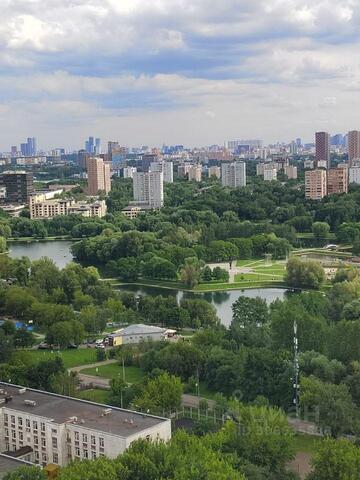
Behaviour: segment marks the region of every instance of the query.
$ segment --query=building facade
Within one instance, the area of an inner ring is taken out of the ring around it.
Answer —
[[[61,215],[65,216],[74,214],[86,217],[97,217],[101,218],[105,216],[107,212],[106,202],[103,200],[98,200],[91,202],[76,202],[71,199],[45,199],[39,200],[39,195],[34,195],[30,197],[30,218],[34,219],[53,218]]]
[[[133,176],[133,189],[134,201],[141,203],[146,204],[153,208],[161,208],[164,204],[163,181],[163,172],[135,172]]]
[[[327,195],[327,174],[326,170],[318,169],[314,170],[305,171],[305,197],[312,200],[320,200]]]
[[[188,171],[188,180],[191,181],[200,182],[202,177],[202,169],[201,165],[192,165]]]
[[[338,167],[329,170],[327,177],[327,195],[334,194],[340,194],[348,192],[348,170],[347,165],[338,165]]]
[[[316,132],[315,137],[315,156],[316,162],[322,161],[322,160],[326,162],[326,168],[329,169],[330,167],[330,134],[326,132]]]
[[[348,157],[349,167],[353,166],[354,162],[355,161],[360,159],[360,131],[355,130],[348,132]]]
[[[351,166],[349,169],[349,184],[353,183],[358,184],[360,184],[360,166]]]
[[[167,419],[76,399],[8,384],[0,383],[0,452],[15,452],[28,446],[28,461],[45,466],[49,462],[63,467],[73,460],[93,459],[105,456],[113,459],[125,451],[134,440],[143,439],[158,441],[169,441],[171,437],[171,421]]]
[[[97,195],[101,191],[106,193],[106,194],[110,192],[111,186],[110,164],[106,162],[101,158],[97,157],[90,157],[87,162],[88,184],[88,195]]]
[[[246,186],[246,164],[243,162],[237,161],[232,163],[224,162],[221,166],[221,174],[222,186],[229,187],[233,188]]]
[[[0,179],[0,184],[6,188],[6,201],[10,203],[14,203],[25,204],[29,203],[30,196],[34,189],[33,184],[33,175],[31,172],[19,171],[6,171],[1,174]]]
[[[289,165],[284,167],[284,172],[288,179],[297,179],[297,167],[292,165]]]
[[[208,176],[209,178],[214,177],[218,179],[222,178],[221,177],[221,171],[220,167],[216,166],[212,166],[208,168]]]
[[[162,161],[152,162],[150,165],[150,171],[153,172],[162,172],[163,174],[163,181],[166,183],[173,183],[173,163],[174,162],[170,161],[160,160]]]
[[[270,164],[268,165],[266,165],[264,169],[263,174],[264,181],[273,181],[277,180],[277,169],[274,165]]]
[[[134,173],[137,171],[136,167],[126,166],[128,167],[124,167],[123,172],[123,178],[133,178]]]

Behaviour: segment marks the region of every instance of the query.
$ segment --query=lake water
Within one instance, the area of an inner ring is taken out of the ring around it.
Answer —
[[[68,241],[33,241],[31,242],[17,242],[9,243],[8,247],[10,251],[10,257],[14,258],[26,256],[32,261],[37,260],[43,257],[48,257],[54,260],[54,261],[59,268],[63,268],[74,259],[73,258],[70,249],[72,242]]]
[[[220,291],[196,293],[178,290],[166,289],[155,287],[145,286],[139,287],[135,285],[127,285],[122,287],[118,287],[118,291],[124,291],[131,292],[139,296],[150,295],[152,296],[161,295],[165,296],[170,295],[176,297],[179,303],[182,298],[203,298],[214,306],[221,321],[224,325],[229,326],[232,318],[232,304],[241,296],[245,296],[253,298],[258,297],[266,300],[268,304],[277,299],[283,299],[288,291],[280,288],[266,288],[239,290]]]
[[[213,305],[216,309],[219,317],[224,325],[229,325],[232,317],[232,304],[241,296],[247,296],[253,298],[258,296],[266,300],[268,304],[277,299],[283,299],[288,290],[277,288],[265,288],[241,290],[219,291],[198,293],[186,292],[179,290],[164,289],[156,287],[145,286],[141,287],[134,285],[127,285],[118,289],[121,291],[129,291],[138,295],[161,295],[165,296],[170,295],[175,296],[179,302],[183,298],[203,298]],[[70,249],[72,242],[68,241],[34,241],[32,242],[9,243],[10,256],[14,258],[19,257],[26,256],[33,260],[37,260],[43,257],[48,257],[54,260],[59,269],[64,267],[73,260]]]

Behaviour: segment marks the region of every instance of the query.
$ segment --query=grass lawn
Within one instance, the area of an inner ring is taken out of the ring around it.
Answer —
[[[63,360],[64,364],[66,368],[89,364],[96,362],[96,353],[95,349],[70,349],[66,350],[59,351],[41,350],[28,350],[27,353],[33,358],[34,362],[38,362],[42,360],[47,360],[51,358],[55,358],[58,354]]]
[[[92,389],[88,390],[80,391],[78,393],[78,398],[91,401],[93,402],[107,404],[109,400],[110,394],[111,393],[107,390],[97,389]]]
[[[235,275],[235,282],[274,282],[283,281],[284,276],[286,267],[284,261],[278,261],[274,260],[268,265],[265,259],[255,260],[257,259],[250,259],[248,260],[241,260],[237,262],[237,266],[250,269],[252,271],[245,273],[239,273]]]
[[[200,382],[199,389],[200,396],[209,400],[214,400],[217,392],[209,390],[205,382]],[[188,393],[192,395],[196,395],[196,391],[194,390],[189,392]]]
[[[122,378],[122,366],[115,364],[110,364],[98,367],[98,373],[95,368],[88,368],[80,371],[81,373],[89,375],[97,376],[110,379]],[[136,367],[125,367],[125,378],[126,382],[131,383],[138,383],[142,379],[145,374],[140,368]]]
[[[318,445],[322,442],[322,438],[320,437],[309,435],[301,434],[297,434],[294,436],[294,440],[295,448],[296,452],[303,452],[311,454],[313,454],[316,452]]]

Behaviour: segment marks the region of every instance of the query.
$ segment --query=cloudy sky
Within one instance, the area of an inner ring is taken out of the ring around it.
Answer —
[[[80,148],[87,135],[99,136],[105,141],[116,140],[125,145],[155,145],[179,143],[191,146],[223,142],[228,139],[261,138],[267,142],[288,141],[298,136],[311,142],[314,130],[325,129],[333,133],[360,127],[360,0],[1,0],[0,39],[0,150],[9,150],[10,145],[20,143],[24,137],[36,135],[40,147]]]

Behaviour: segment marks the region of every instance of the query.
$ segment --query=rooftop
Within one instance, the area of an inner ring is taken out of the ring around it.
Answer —
[[[144,334],[146,335],[159,333],[158,334],[164,333],[169,329],[150,325],[140,324],[132,324],[134,325],[130,325],[113,333],[116,335],[139,335]]]
[[[20,467],[27,466],[31,466],[33,465],[28,462],[26,462],[1,453],[0,454],[0,479],[4,477],[7,473],[11,472],[19,468]]]
[[[21,387],[0,382],[0,401],[8,396],[13,396],[6,404],[0,404],[0,408],[4,407],[15,411],[24,412],[43,417],[57,424],[78,424],[82,428],[86,428],[120,436],[126,438],[164,422],[168,422],[168,419],[140,413],[115,407],[99,404],[87,401],[41,391]],[[26,405],[25,400],[29,401]]]

